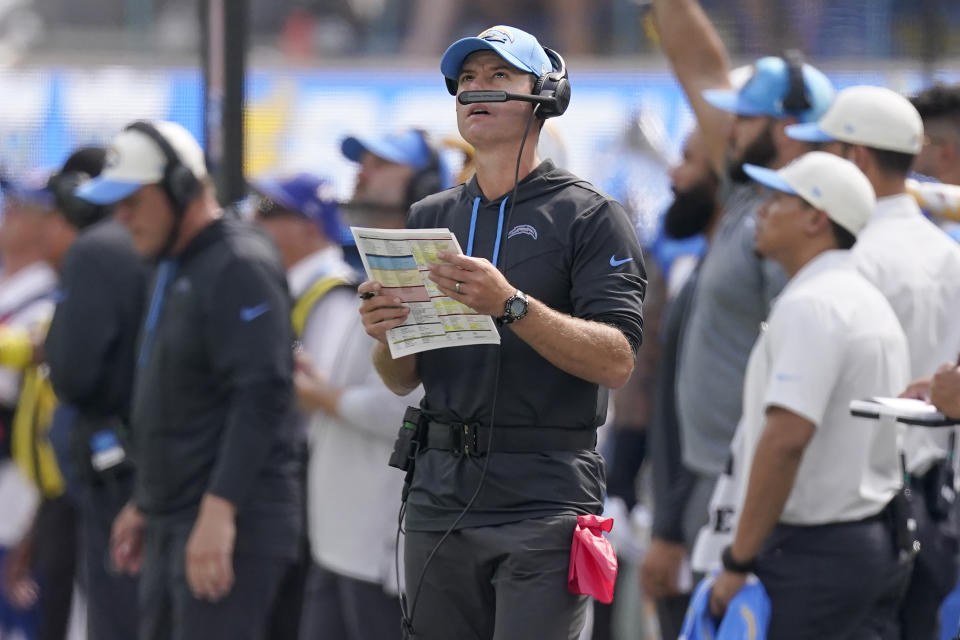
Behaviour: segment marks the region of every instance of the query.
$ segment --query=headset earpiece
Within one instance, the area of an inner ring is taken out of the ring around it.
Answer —
[[[539,76],[534,85],[531,93],[536,96],[553,97],[553,102],[548,104],[541,104],[537,113],[541,120],[562,115],[569,106],[571,90],[565,63],[559,53],[546,47],[542,47],[553,65],[553,70]]]
[[[803,74],[804,58],[800,51],[794,49],[785,51],[782,57],[787,64],[788,78],[788,89],[782,100],[782,106],[786,112],[796,113],[808,110],[812,106],[807,92]]]
[[[189,168],[184,164],[168,141],[151,123],[144,121],[138,121],[127,126],[126,130],[134,130],[148,136],[162,151],[166,159],[164,175],[161,185],[177,215],[182,215],[192,199],[200,193],[202,186],[200,182]]]

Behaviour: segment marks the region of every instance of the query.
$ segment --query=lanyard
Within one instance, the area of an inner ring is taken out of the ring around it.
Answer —
[[[138,359],[138,368],[143,368],[147,363],[154,338],[157,325],[168,285],[176,270],[177,262],[172,259],[161,260],[158,266],[156,280],[147,315],[143,337],[140,347]]]
[[[495,267],[497,265],[501,242],[503,229],[505,208],[508,197],[504,197],[499,209],[498,227],[493,254],[492,263]],[[473,256],[474,239],[479,206],[481,198],[477,196],[474,201],[471,218],[468,240],[467,256]]]

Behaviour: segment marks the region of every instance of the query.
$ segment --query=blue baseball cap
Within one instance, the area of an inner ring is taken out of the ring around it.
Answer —
[[[412,166],[415,170],[421,170],[429,165],[433,156],[433,152],[430,147],[424,134],[421,130],[415,128],[399,133],[393,133],[377,138],[363,138],[352,136],[344,138],[341,143],[341,151],[346,158],[354,162],[359,162],[366,151],[374,155],[394,163]]]
[[[492,50],[510,64],[520,70],[538,77],[553,70],[553,64],[536,37],[522,30],[508,26],[498,25],[485,30],[477,36],[460,39],[452,44],[442,56],[440,68],[446,82],[447,88],[451,95],[456,95],[459,74],[464,61],[472,53],[482,50]]]
[[[327,180],[316,175],[304,172],[295,175],[257,180],[251,183],[255,190],[287,211],[313,222],[330,239],[339,242],[343,234],[343,228],[340,221],[339,207],[332,190],[332,186]]]
[[[781,57],[771,56],[758,59],[754,64],[754,73],[740,90],[707,90],[703,92],[703,97],[716,108],[744,116],[771,116],[777,118],[791,116],[802,122],[813,122],[819,119],[829,107],[833,99],[834,91],[831,81],[821,72],[809,64],[802,64],[802,71],[805,93],[810,104],[808,109],[798,112],[792,112],[784,109],[783,102],[790,89],[790,72],[788,63]]]

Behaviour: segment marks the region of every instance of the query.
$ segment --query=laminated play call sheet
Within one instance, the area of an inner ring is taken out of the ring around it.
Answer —
[[[381,295],[397,296],[412,310],[405,323],[386,332],[392,358],[437,348],[482,344],[499,344],[500,337],[492,316],[480,314],[464,304],[443,295],[429,277],[429,265],[441,262],[437,257],[439,252],[462,253],[455,236],[447,229],[382,229],[351,227],[368,279],[378,281],[383,287]]]

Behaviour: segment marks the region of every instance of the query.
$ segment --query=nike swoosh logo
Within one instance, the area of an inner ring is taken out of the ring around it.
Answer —
[[[254,306],[241,308],[240,315],[241,320],[245,322],[249,322],[266,313],[270,308],[270,304],[265,302]]]
[[[609,263],[611,267],[618,267],[633,260],[634,258],[630,257],[623,259],[619,259],[621,260],[616,259],[615,254],[611,255]]]

